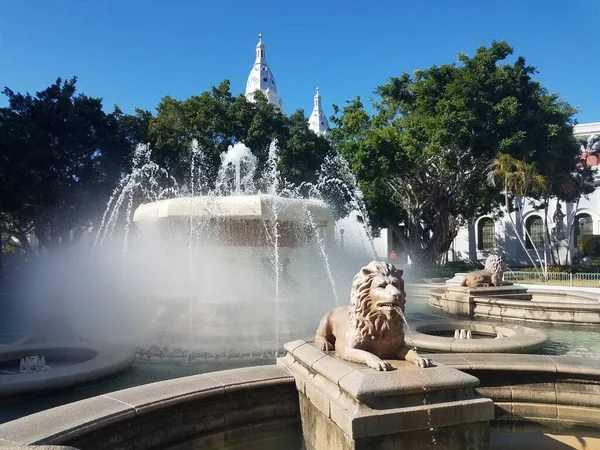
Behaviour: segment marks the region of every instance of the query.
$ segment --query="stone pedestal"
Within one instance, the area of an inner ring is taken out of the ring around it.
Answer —
[[[455,285],[460,286],[462,283],[467,273],[467,272],[463,273],[455,273],[453,278],[449,279],[445,281],[445,284],[450,285]]]
[[[475,308],[475,298],[500,298],[518,300],[531,300],[531,295],[527,294],[527,290],[521,286],[509,285],[494,287],[463,287],[459,285],[448,284],[443,293],[439,292],[432,292],[430,296],[430,305],[438,307],[451,314],[469,317],[473,317]]]
[[[300,340],[285,344],[286,356],[278,360],[278,365],[285,367],[294,376],[299,394],[303,433],[308,445],[317,450],[371,450],[399,448],[424,449],[434,446],[440,449],[489,449],[489,420],[494,419],[493,401],[477,395],[474,388],[479,382],[477,378],[454,369],[440,365],[422,370],[406,361],[390,361],[396,370],[381,373],[362,365],[344,361],[330,353],[323,353],[312,344]]]

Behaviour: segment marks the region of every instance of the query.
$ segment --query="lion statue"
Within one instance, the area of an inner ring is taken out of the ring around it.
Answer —
[[[392,369],[391,365],[382,359],[403,359],[423,368],[433,365],[430,360],[422,357],[414,350],[405,345],[403,325],[406,293],[404,289],[403,270],[397,270],[392,264],[373,261],[366,266],[354,277],[351,290],[351,306],[340,306],[328,312],[321,321],[315,336],[315,344],[323,351],[334,351],[337,355],[346,360],[364,364],[376,370],[385,371]]]
[[[484,269],[467,273],[462,281],[461,286],[468,287],[481,287],[498,286],[502,285],[504,266],[502,258],[497,255],[490,255],[486,260]]]

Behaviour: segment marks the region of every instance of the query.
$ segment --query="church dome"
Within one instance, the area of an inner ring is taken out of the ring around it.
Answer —
[[[262,41],[262,35],[259,33],[259,40],[256,46],[256,59],[248,77],[245,94],[249,101],[253,101],[255,91],[259,90],[263,92],[269,101],[271,103],[281,108],[281,102],[278,96],[276,83],[273,74],[266,61],[266,47]]]

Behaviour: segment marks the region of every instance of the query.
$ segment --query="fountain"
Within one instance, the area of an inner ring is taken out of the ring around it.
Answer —
[[[548,342],[548,336],[541,331],[533,328],[510,324],[489,322],[490,321],[444,320],[420,321],[414,328],[411,335],[407,338],[407,342],[420,350],[428,351],[460,353],[531,353],[541,350]]]
[[[302,437],[314,449],[388,448],[392,446],[485,449],[498,440],[497,427],[517,427],[523,419],[551,423],[545,438],[575,433],[562,424],[597,426],[600,372],[593,362],[568,357],[498,353],[537,350],[548,338],[525,327],[469,321],[448,321],[403,328],[402,275],[384,263],[372,263],[359,272],[367,279],[383,277],[387,284],[373,283],[366,297],[375,311],[362,339],[336,339],[345,334],[339,322],[353,310],[339,304],[338,286],[348,286],[352,280],[343,264],[358,269],[357,261],[374,252],[366,229],[361,232],[366,238],[355,245],[352,241],[365,217],[364,205],[336,177],[321,177],[317,183],[292,187],[280,180],[276,168],[276,145],[271,145],[264,173],[256,175],[258,163],[248,148],[236,143],[224,154],[214,187],[204,177],[202,151],[193,143],[189,186],[183,186],[152,161],[148,147],[139,147],[133,169],[112,196],[94,240],[94,259],[76,275],[93,273],[102,283],[89,276],[79,280],[78,300],[100,295],[102,301],[59,304],[48,302],[59,312],[79,319],[63,335],[90,337],[95,322],[103,325],[100,331],[124,348],[136,345],[137,365],[157,363],[169,371],[175,361],[195,375],[147,384],[112,385],[120,389],[37,413],[0,426],[0,445],[70,445],[76,448],[208,448],[241,445],[249,449],[254,439],[282,437],[280,448],[298,446]],[[1,368],[13,371],[0,377],[32,381],[6,394],[14,395],[41,389],[61,388],[112,374],[134,362],[131,352],[120,352],[121,360],[111,361],[83,342],[69,347],[32,345],[0,357]],[[236,367],[256,361],[273,361],[285,340],[284,354],[276,364],[200,374],[195,364],[199,360],[237,359]],[[322,193],[332,186],[343,186],[344,196],[352,196],[350,218],[337,223]],[[520,291],[514,286],[455,286],[473,297],[508,288]],[[18,374],[22,359],[33,356],[34,370],[47,364],[51,369]],[[448,299],[454,309],[469,312],[471,299]],[[422,351],[458,351],[462,354],[418,354]],[[311,343],[316,323],[324,315],[322,328]],[[599,440],[583,433],[582,446]],[[69,362],[59,359],[67,350],[74,356]],[[346,331],[363,326],[347,322]],[[422,339],[437,340],[430,349]],[[347,352],[346,345],[364,353]],[[352,247],[364,250],[353,257]],[[392,296],[379,295],[380,288]],[[520,340],[524,335],[536,342]]]
[[[600,298],[598,293],[563,289],[556,287],[549,289],[517,285],[503,281],[504,270],[501,257],[492,254],[487,260],[484,269],[465,274],[457,273],[454,278],[446,282],[446,286],[442,288],[434,288],[429,291],[429,305],[454,315],[471,318],[481,318],[499,320],[515,320],[527,322],[542,322],[562,324],[589,325],[596,325],[600,323]]]
[[[26,356],[25,358],[21,358],[19,366],[19,372],[21,373],[38,372],[50,369],[50,367],[46,365],[45,357],[43,355],[42,357],[35,355],[37,356]]]
[[[323,351],[324,341],[319,338],[315,343],[298,340],[285,344],[286,355],[272,365],[229,370],[185,377],[115,391],[41,412],[0,425],[0,445],[68,445],[74,448],[215,448],[264,448],[267,441],[275,448],[301,448],[302,439],[313,449],[362,449],[405,448],[475,449],[500,448],[510,438],[511,445],[518,446],[537,438],[542,448],[558,448],[565,443],[584,449],[600,443],[597,421],[600,410],[600,371],[596,362],[566,356],[522,355],[491,353],[434,354],[422,365],[420,357],[402,344],[403,328],[388,323],[404,315],[401,275],[386,263],[371,263],[355,277],[356,291],[350,308],[372,309],[367,314],[366,336],[374,342],[368,345],[354,339],[344,344],[386,357],[393,354],[408,360],[386,359],[384,372],[353,361],[352,355],[342,350],[338,357],[337,341]],[[474,338],[480,333],[489,333],[492,341],[509,341],[514,338],[509,325],[478,329],[470,323],[445,323],[448,335],[457,330],[471,330]],[[327,313],[322,324],[336,334],[343,316],[352,325],[352,314]],[[149,352],[157,358],[186,353],[183,349],[166,354],[154,346]],[[25,354],[48,355],[48,349],[29,348]],[[464,344],[487,339],[456,339]],[[328,340],[327,331],[319,330],[317,336]],[[369,363],[369,357],[357,359]]]
[[[338,288],[350,280],[357,262],[372,252],[365,211],[355,187],[334,177],[348,168],[340,158],[328,158],[317,182],[293,186],[281,179],[277,170],[277,143],[270,144],[267,161],[262,166],[247,147],[238,142],[221,155],[221,165],[212,182],[206,177],[204,153],[194,140],[191,150],[189,182],[180,183],[155,161],[148,145],[137,146],[129,174],[125,174],[109,199],[100,224],[84,234],[78,244],[61,253],[49,254],[31,266],[30,278],[37,281],[23,285],[15,309],[17,341],[10,336],[0,358],[1,381],[0,396],[81,385],[74,395],[51,394],[42,402],[28,402],[0,413],[0,422],[34,411],[81,398],[98,391],[89,383],[133,367],[118,379],[99,382],[100,391],[211,370],[259,364],[274,360],[283,349],[283,342],[310,337],[321,314],[338,303]],[[336,240],[336,224],[330,207],[323,199],[333,189],[340,189],[350,206],[344,210],[360,220],[344,219],[345,241],[342,250]],[[45,357],[48,370],[33,371],[18,373],[21,358],[38,355]],[[75,352],[83,358],[67,362],[56,359],[60,352]],[[31,343],[35,348],[19,349],[18,343]]]
[[[29,344],[0,348],[0,397],[13,396],[20,394],[28,394],[55,389],[63,389],[76,384],[95,381],[120,372],[131,366],[135,357],[130,349],[117,346],[88,346],[80,344],[54,342],[47,344]]]
[[[173,248],[188,249],[188,279],[181,278],[179,286],[162,289],[156,300],[162,311],[156,321],[163,335],[175,336],[178,330],[187,330],[187,350],[195,353],[244,344],[251,351],[270,347],[273,351],[279,348],[279,339],[303,335],[308,329],[301,329],[306,321],[298,320],[302,315],[305,294],[296,289],[298,284],[289,270],[302,248],[314,241],[321,254],[326,256],[326,249],[333,245],[334,219],[330,209],[322,200],[284,197],[277,195],[279,178],[276,168],[276,144],[271,145],[265,173],[260,177],[263,182],[262,190],[258,190],[255,182],[257,159],[245,145],[238,143],[222,155],[214,190],[193,183],[191,191],[208,191],[207,195],[198,195],[170,198],[142,204],[133,213],[133,221],[143,242],[159,241],[160,245]],[[224,272],[233,274],[237,280],[226,288],[213,281],[222,279]],[[179,292],[185,306],[172,297],[172,291]],[[186,345],[180,340],[168,345]],[[154,261],[162,259],[159,253],[153,256]],[[329,271],[329,263],[324,261],[325,270]],[[206,309],[212,313],[207,318]]]
[[[126,295],[121,304],[121,320],[125,322],[132,313],[138,316],[116,327],[114,339],[131,344],[145,361],[164,360],[148,350],[155,347],[174,358],[175,353],[187,361],[204,355],[277,353],[283,341],[310,336],[313,322],[332,304],[338,304],[337,283],[349,280],[351,272],[346,271],[373,250],[364,202],[346,163],[339,157],[326,159],[317,182],[293,186],[281,179],[277,167],[278,156],[276,141],[269,146],[268,157],[263,166],[244,143],[236,143],[221,155],[221,164],[212,183],[206,175],[206,156],[195,140],[191,145],[190,181],[183,185],[152,160],[148,146],[139,146],[130,172],[118,186],[110,200],[94,241],[94,264],[105,261],[111,272],[113,255],[120,250],[122,263],[114,281],[115,287],[126,286],[117,296]],[[323,199],[333,191],[338,192],[334,197],[346,199],[349,216],[344,222],[345,242],[341,247],[336,241],[336,223],[330,205]],[[335,268],[331,266],[331,257],[339,261]],[[173,352],[177,347],[184,352]]]

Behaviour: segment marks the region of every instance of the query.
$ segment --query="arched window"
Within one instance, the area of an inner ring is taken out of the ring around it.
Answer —
[[[579,244],[579,237],[583,235],[593,235],[593,223],[592,218],[589,214],[585,213],[581,213],[576,215],[573,227],[574,231],[574,244],[577,245]],[[580,224],[580,221],[583,222],[583,225]]]
[[[478,223],[477,230],[477,236],[478,250],[488,251],[495,248],[495,225],[494,221],[490,218],[485,217],[480,219]]]
[[[536,248],[538,249],[543,248],[544,244],[544,226],[542,218],[538,216],[530,216],[526,221],[525,225],[529,236],[526,236],[526,249],[532,249]]]

